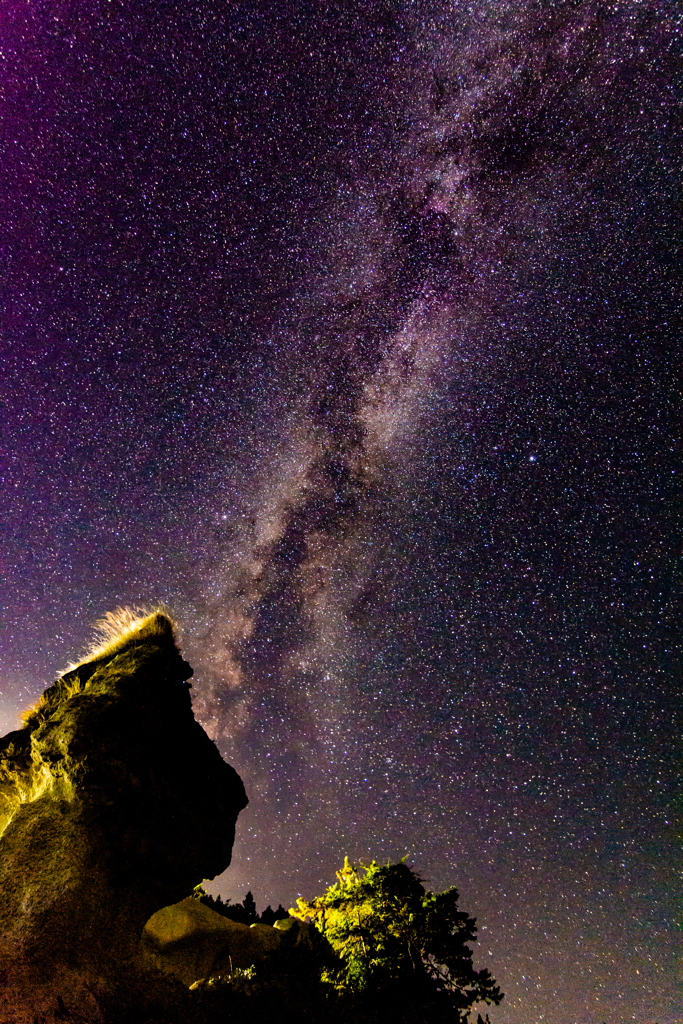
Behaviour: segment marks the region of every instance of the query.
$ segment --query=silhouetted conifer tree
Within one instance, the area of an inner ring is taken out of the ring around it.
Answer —
[[[215,898],[208,894],[202,885],[197,885],[191,895],[215,912],[237,922],[250,925],[257,922],[273,925],[276,920],[284,919],[290,916],[280,903],[277,910],[273,911],[269,905],[259,917],[257,911],[255,901],[252,893],[248,891],[242,903],[231,904],[229,900],[223,901],[220,895]]]
[[[277,910],[273,910],[270,905],[262,912],[259,919],[261,923],[267,924],[272,926],[278,920],[282,920],[287,918],[290,916],[286,910],[279,904]]]
[[[249,891],[244,898],[242,905],[244,909],[245,919],[245,923],[251,924],[256,922],[258,918],[255,901],[251,891]]]

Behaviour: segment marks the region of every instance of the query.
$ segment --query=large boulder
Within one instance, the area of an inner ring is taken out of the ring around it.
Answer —
[[[212,910],[196,899],[191,897],[157,912],[147,923],[143,932],[142,945],[146,961],[189,986],[215,975],[229,975],[237,968],[260,967],[273,961],[280,961],[285,952],[293,952],[298,957],[306,957],[326,942],[312,925],[290,918],[276,922],[275,926],[257,923],[250,926],[230,919]]]
[[[83,1021],[113,1020],[116,985],[134,989],[132,977],[140,972],[140,939],[145,922],[159,909],[180,900],[201,881],[221,873],[230,863],[237,815],[248,803],[241,780],[193,717],[188,681],[193,671],[180,655],[169,618],[160,611],[139,618],[124,612],[109,616],[106,642],[59,678],[25,717],[24,727],[0,740],[0,1014],[3,1024],[62,1020],[74,1013]]]

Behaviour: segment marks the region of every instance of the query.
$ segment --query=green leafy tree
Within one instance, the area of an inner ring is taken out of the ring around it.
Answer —
[[[354,1006],[357,1020],[421,1022],[467,1022],[474,1003],[498,1004],[504,996],[487,970],[475,971],[468,943],[476,939],[476,920],[458,910],[458,893],[454,887],[442,893],[427,892],[416,873],[403,862],[381,866],[374,861],[367,867],[351,865],[347,857],[335,883],[321,896],[309,902],[301,898],[289,913],[302,919],[311,918],[340,958],[338,967],[329,969],[325,980],[333,982],[341,998]]]

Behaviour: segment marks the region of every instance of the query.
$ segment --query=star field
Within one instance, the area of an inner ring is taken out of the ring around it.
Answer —
[[[489,968],[506,994],[491,1024],[680,1024],[681,494],[680,252],[681,114],[680,10],[667,2],[341,2],[141,3],[15,1],[0,13],[2,172],[0,199],[4,440],[0,723],[4,730],[90,639],[90,622],[117,605],[165,602],[180,624],[198,718],[244,780],[251,803],[240,818],[232,867],[207,887],[234,900],[251,888],[260,908],[317,894],[344,858],[408,858],[434,889],[458,885],[462,906],[480,922],[475,965]]]

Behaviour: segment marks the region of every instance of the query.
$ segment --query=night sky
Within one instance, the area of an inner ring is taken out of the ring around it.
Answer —
[[[180,623],[183,652],[194,668],[194,713],[244,779],[251,803],[240,818],[232,868],[207,888],[236,901],[251,888],[260,907],[319,894],[344,859],[408,859],[432,889],[455,884],[480,929],[474,964],[489,967],[506,994],[491,1024],[673,1024],[683,1019],[680,954],[681,572],[681,64],[679,4],[580,0],[338,0],[183,0],[3,0],[0,12],[2,399],[4,443],[0,726],[4,732],[89,640],[94,619],[119,605],[164,602]]]

